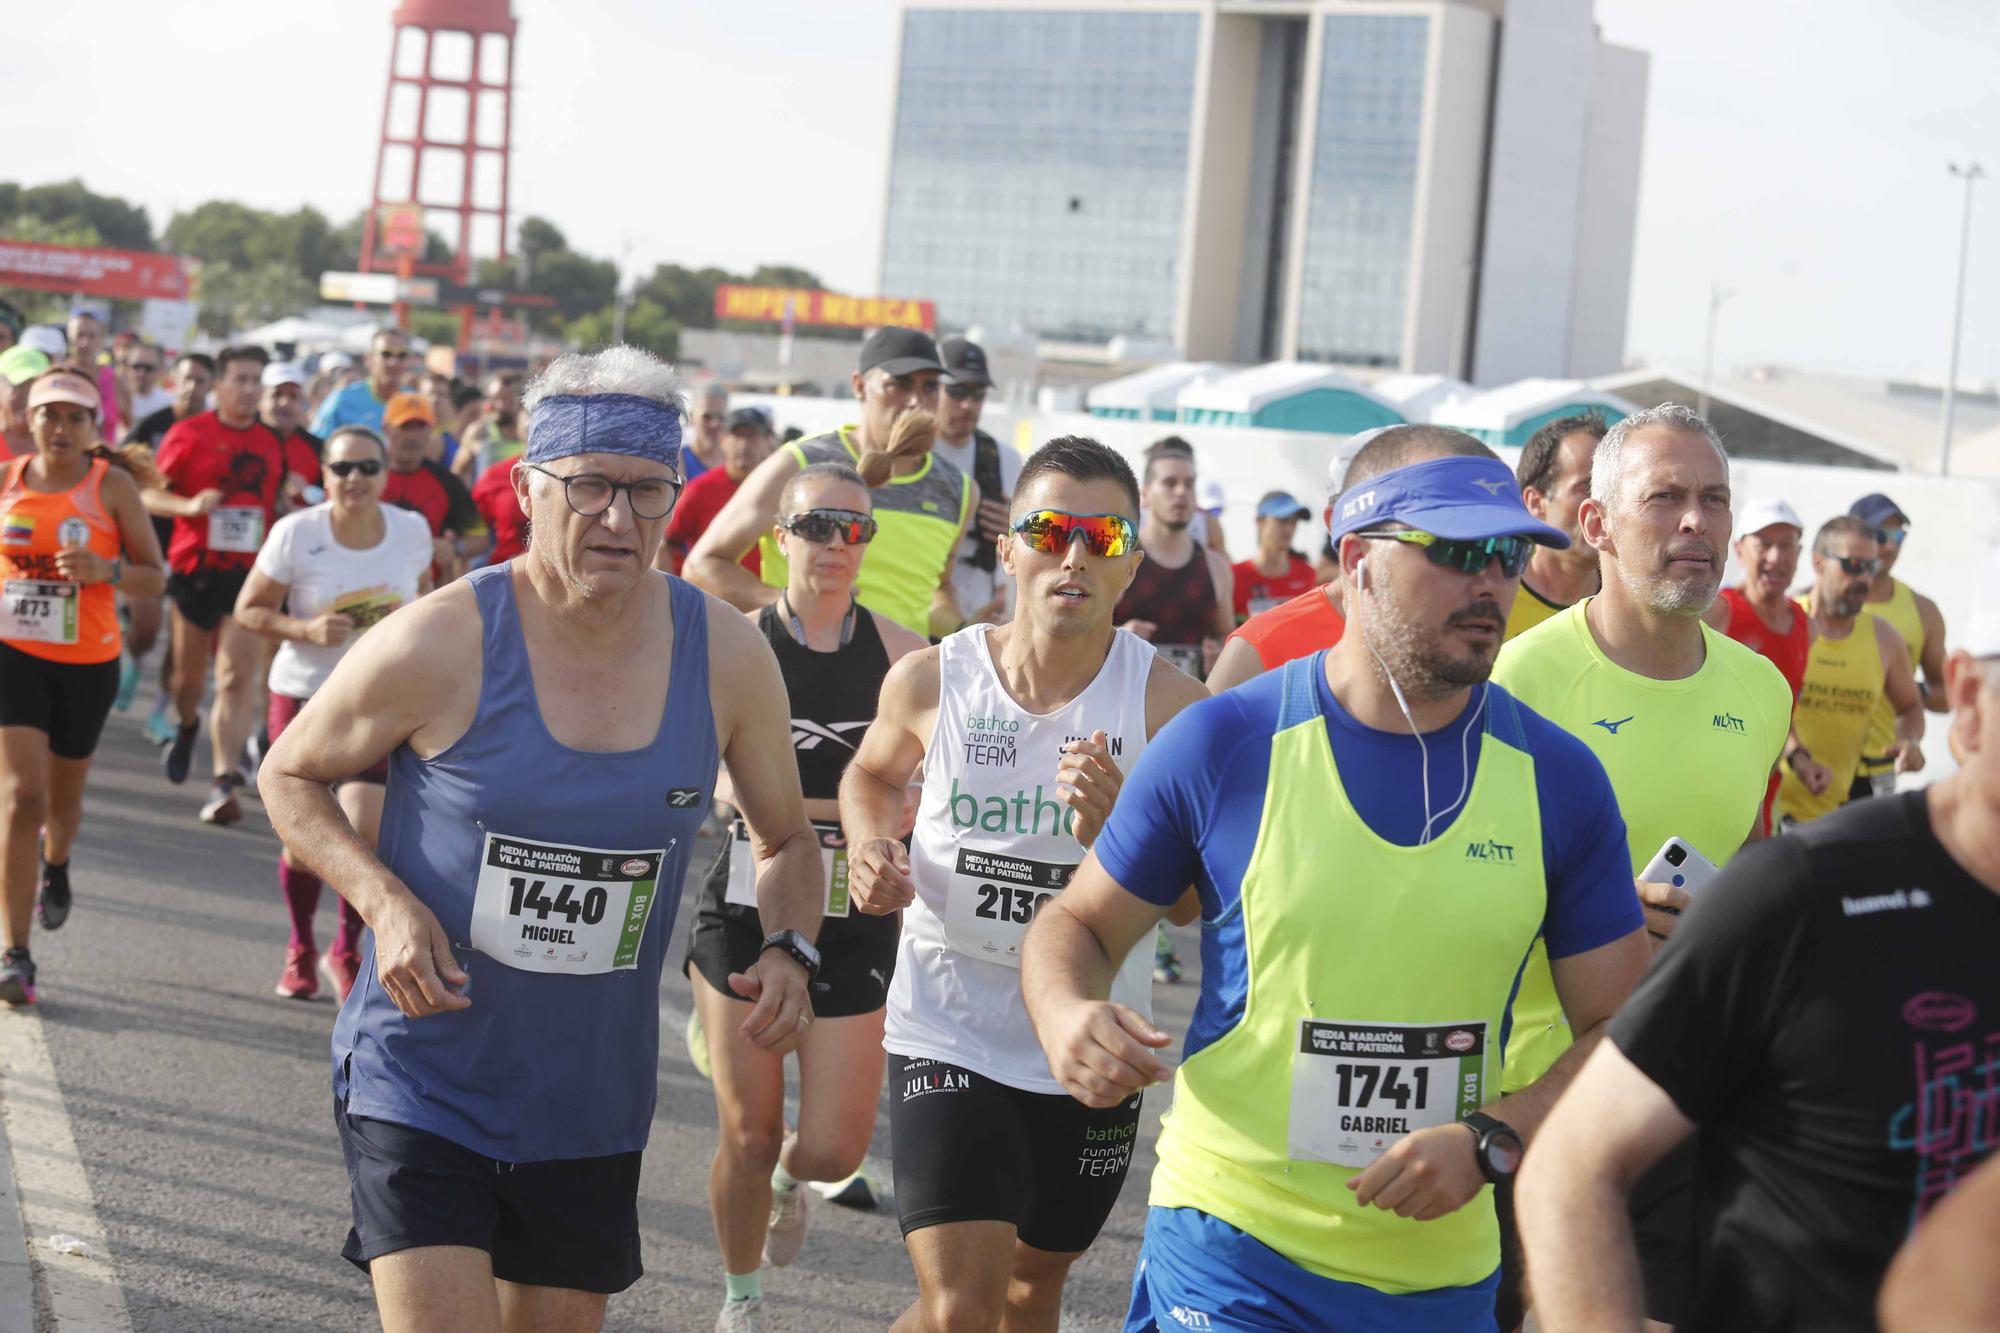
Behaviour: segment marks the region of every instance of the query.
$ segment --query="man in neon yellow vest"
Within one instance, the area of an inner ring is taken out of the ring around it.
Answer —
[[[1127,1329],[1360,1327],[1458,1333],[1493,1329],[1499,1234],[1487,1184],[1507,1177],[1581,1057],[1572,1051],[1532,1087],[1499,1097],[1510,996],[1538,933],[1548,939],[1557,991],[1586,1048],[1644,971],[1648,949],[1624,847],[1624,826],[1601,765],[1586,747],[1487,682],[1531,545],[1568,539],[1526,513],[1510,471],[1477,440],[1436,426],[1388,429],[1358,454],[1334,519],[1350,627],[1336,645],[1187,709],[1138,761],[1093,852],[1028,935],[1022,992],[1053,1073],[1085,1105],[1106,1106],[1171,1073],[1153,1052],[1169,1040],[1131,1010],[1106,1002],[1112,967],[1192,882],[1203,904],[1203,981],[1163,1132]]]
[[[779,499],[787,483],[808,465],[835,461],[858,469],[871,485],[877,536],[867,547],[853,587],[860,604],[917,633],[940,637],[958,629],[963,618],[952,587],[958,547],[979,507],[979,487],[959,469],[930,450],[936,434],[905,455],[888,455],[897,419],[912,411],[937,412],[942,366],[934,340],[920,330],[879,328],[864,343],[851,387],[860,407],[859,422],[781,446],[750,474],[694,544],[683,567],[683,577],[752,615],[778,600],[789,573],[776,539]],[[754,574],[737,563],[752,547],[760,547],[760,571]]]

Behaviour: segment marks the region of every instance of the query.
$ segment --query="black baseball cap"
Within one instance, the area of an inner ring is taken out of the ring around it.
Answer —
[[[763,407],[747,406],[733,409],[726,418],[725,430],[750,429],[767,434],[774,433],[775,429],[771,416]]]
[[[895,327],[882,327],[874,331],[864,342],[860,356],[859,369],[864,374],[878,367],[891,375],[902,375],[922,370],[943,371],[936,344],[930,336],[918,330]]]
[[[1872,493],[1855,501],[1849,511],[1850,516],[1855,517],[1872,526],[1881,526],[1891,518],[1902,519],[1907,526],[1908,517],[1893,500],[1881,493]]]
[[[981,387],[992,387],[994,382],[990,375],[985,353],[979,345],[961,336],[953,336],[940,343],[940,350],[946,375],[955,383]]]

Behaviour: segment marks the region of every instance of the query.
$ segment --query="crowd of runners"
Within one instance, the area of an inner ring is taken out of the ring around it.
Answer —
[[[1893,575],[1914,525],[1883,493],[1809,526],[1781,496],[1733,494],[1723,440],[1685,407],[1549,422],[1509,465],[1447,427],[1391,426],[1330,447],[1325,495],[1263,494],[1248,557],[1231,561],[1194,445],[1169,436],[1136,459],[1076,435],[1021,453],[978,428],[993,378],[977,344],[889,327],[860,344],[851,425],[800,437],[622,346],[469,386],[423,370],[394,329],[377,334],[363,365],[280,363],[254,345],[170,360],[79,312],[66,329],[21,329],[0,314],[6,468],[0,480],[0,775],[5,903],[0,1000],[35,1002],[30,927],[63,928],[91,752],[160,649],[164,777],[184,784],[206,729],[207,824],[237,823],[251,782],[281,839],[282,996],[334,991],[333,1113],[353,1192],[345,1256],[369,1274],[385,1328],[591,1329],[641,1272],[636,1184],[653,1117],[662,977],[677,962],[694,997],[689,1049],[713,1086],[719,1134],[709,1177],[723,1331],[770,1327],[761,1275],[801,1256],[815,1199],[857,1197],[886,1081],[895,1205],[915,1280],[897,1330],[1056,1330],[1066,1281],[1133,1174],[1143,1102],[1170,1084],[1127,1328],[1515,1330],[1532,1309],[1542,1328],[1871,1328],[1890,1263],[1916,1233],[1880,1306],[1888,1328],[1980,1327],[1992,1273],[1950,1260],[1996,1211],[1986,1180],[1946,1204],[2000,1142],[2000,564],[1978,570],[1975,615],[1948,640],[1937,606]],[[1199,994],[1181,1048],[1151,1020],[1152,987],[1183,979],[1162,923],[1200,924]],[[1929,747],[1952,749],[1952,777],[1897,794]],[[1319,562],[1292,548],[1315,513],[1331,535]],[[323,885],[340,900],[330,949],[315,936]],[[695,900],[686,939],[668,938],[683,891]]]

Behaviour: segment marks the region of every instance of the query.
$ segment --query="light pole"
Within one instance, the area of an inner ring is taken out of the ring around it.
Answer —
[[[1964,180],[1964,197],[1961,238],[1947,372],[1944,386],[1939,467],[1940,475],[1948,475],[1954,416],[1969,247],[1973,194],[1973,185],[1987,174],[1977,162],[1971,162],[1962,167],[1956,163],[1948,164],[1949,173]]]
[[[1713,354],[1716,326],[1721,305],[1737,293],[1732,289],[1725,289],[1717,282],[1712,282],[1709,302],[1701,377],[1698,395],[1697,414],[1705,419],[1709,411],[1710,386],[1712,378]]]

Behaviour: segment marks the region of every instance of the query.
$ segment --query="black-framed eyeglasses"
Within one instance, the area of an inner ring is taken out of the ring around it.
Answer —
[[[383,471],[383,461],[375,459],[346,461],[330,461],[325,464],[325,469],[341,479],[356,473],[365,478],[373,478]]]
[[[1534,543],[1523,535],[1506,535],[1474,540],[1445,539],[1427,532],[1406,529],[1393,531],[1363,532],[1354,535],[1370,540],[1393,540],[1422,547],[1431,563],[1470,575],[1481,573],[1491,560],[1498,559],[1504,576],[1511,579],[1521,577],[1532,555]]]
[[[961,384],[947,384],[944,390],[947,396],[956,401],[966,401],[976,398],[983,399],[988,389],[984,386]]]
[[[670,513],[684,484],[679,478],[644,478],[630,483],[619,483],[601,474],[589,473],[565,476],[535,464],[522,464],[529,469],[562,482],[569,507],[579,516],[592,517],[600,515],[610,508],[618,492],[626,492],[633,516],[648,521],[663,519]]]
[[[878,531],[878,524],[872,516],[852,510],[825,508],[803,511],[783,521],[778,525],[811,543],[826,543],[836,535],[849,546],[863,545],[873,540]]]
[[[1871,577],[1880,573],[1882,569],[1882,561],[1878,558],[1841,557],[1831,557],[1836,560],[1843,572],[1850,576],[1866,575]]]
[[[397,350],[381,349],[376,354],[383,359],[403,359],[412,355],[411,350]]]

